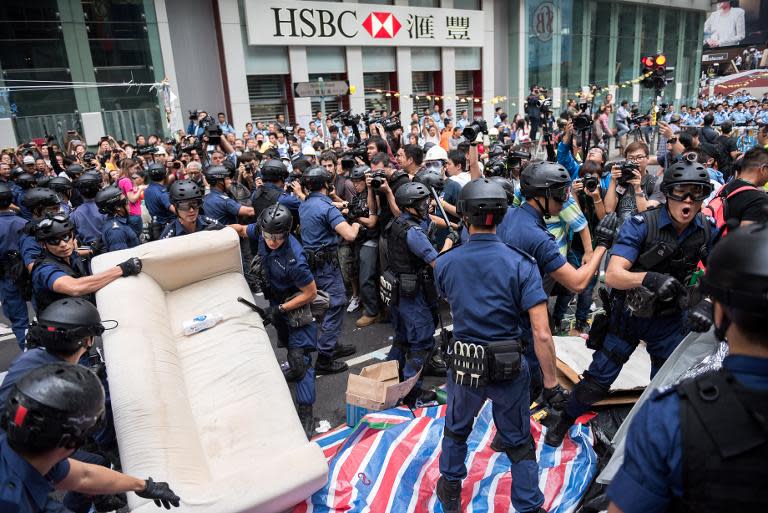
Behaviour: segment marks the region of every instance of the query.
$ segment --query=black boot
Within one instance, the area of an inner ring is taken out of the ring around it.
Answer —
[[[313,406],[310,404],[299,404],[297,407],[298,414],[303,428],[308,439],[311,439],[314,433],[314,427]]]
[[[441,502],[444,513],[461,513],[461,481],[449,481],[441,476],[437,482],[436,491],[438,498]]]
[[[334,349],[333,354],[333,358],[336,359],[343,358],[355,354],[357,350],[355,345],[349,344],[345,344],[337,343]]]
[[[574,424],[575,418],[569,416],[564,413],[562,413],[557,423],[551,428],[547,430],[544,441],[548,445],[554,447],[559,447],[562,443],[570,427]]]
[[[504,444],[498,431],[497,431],[490,445],[490,448],[495,452],[504,452],[505,448]]]
[[[334,374],[346,371],[348,370],[348,366],[345,362],[339,361],[323,355],[319,355],[315,364],[315,370],[317,374]]]

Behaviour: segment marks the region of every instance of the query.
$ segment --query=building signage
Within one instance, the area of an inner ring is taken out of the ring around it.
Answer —
[[[337,3],[302,1],[245,0],[248,41],[249,45],[281,45],[386,46],[481,47],[484,42],[484,12],[477,10],[448,9],[349,3]]]
[[[349,85],[348,81],[317,81],[313,82],[294,82],[294,96],[304,98],[311,97],[334,96],[340,96],[349,94]]]

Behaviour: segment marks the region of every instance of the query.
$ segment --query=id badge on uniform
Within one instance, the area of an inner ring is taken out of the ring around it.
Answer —
[[[615,189],[617,194],[622,195],[626,192],[627,189],[622,185],[617,185]]]

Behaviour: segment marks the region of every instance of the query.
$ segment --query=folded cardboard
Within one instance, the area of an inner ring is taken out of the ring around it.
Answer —
[[[418,374],[402,382],[399,381],[399,367],[397,361],[386,361],[362,368],[360,375],[349,374],[346,395],[346,400],[349,412],[349,406],[360,407],[351,409],[356,412],[355,417],[359,416],[362,408],[371,411],[379,411],[393,407],[409,393],[419,378]]]

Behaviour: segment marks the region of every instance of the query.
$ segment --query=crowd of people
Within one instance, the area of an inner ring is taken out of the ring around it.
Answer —
[[[221,114],[193,113],[186,131],[171,138],[139,134],[133,142],[104,137],[92,152],[74,130],[62,141],[28,142],[0,156],[0,256],[2,260],[2,306],[22,351],[0,387],[4,434],[0,435],[0,481],[18,482],[17,491],[0,490],[0,504],[23,504],[21,511],[43,511],[52,487],[72,491],[63,499],[70,511],[85,512],[106,493],[111,508],[129,490],[169,507],[180,500],[165,483],[128,477],[108,469],[118,458],[103,366],[96,381],[80,367],[91,364],[92,343],[104,330],[93,294],[109,283],[142,273],[141,259],[129,258],[113,269],[91,274],[88,263],[92,256],[206,230],[233,229],[240,235],[244,272],[251,286],[270,302],[263,319],[276,327],[278,346],[287,348],[285,379],[296,386],[297,411],[308,437],[314,432],[315,376],[348,371],[344,359],[357,351],[341,339],[344,312],[360,311],[357,328],[389,320],[394,333],[388,359],[397,360],[403,380],[421,375],[403,402],[413,408],[436,398],[420,384],[424,375],[447,376],[448,409],[437,493],[446,513],[461,512],[461,481],[466,475],[467,438],[484,399],[492,399],[497,432],[492,448],[509,456],[513,477],[512,504],[518,512],[544,512],[534,445],[527,419],[531,400],[544,401],[559,420],[546,431],[546,444],[560,446],[573,422],[604,396],[641,339],[651,357],[653,376],[689,331],[707,331],[714,322],[721,336],[765,340],[764,330],[736,299],[722,292],[725,282],[704,279],[709,296],[699,300],[690,291],[710,253],[717,254],[723,230],[767,222],[768,136],[763,128],[757,146],[743,153],[729,142],[728,120],[715,124],[712,113],[695,123],[698,112],[672,113],[661,125],[659,146],[653,153],[644,140],[620,141],[621,159],[611,161],[604,137],[586,141],[578,128],[580,112],[570,103],[541,143],[548,146],[549,160],[534,160],[526,150],[539,143],[539,132],[549,121],[534,92],[526,113],[512,120],[499,108],[490,124],[462,110],[454,121],[452,111],[428,108],[404,124],[397,113],[375,112],[362,117],[346,112],[291,127],[282,116],[270,122],[248,123],[240,133]],[[645,499],[667,504],[682,493],[664,478],[647,482],[639,469],[627,465],[609,493],[621,511],[637,511]],[[571,394],[557,383],[553,334],[584,335],[595,352],[589,368]],[[434,338],[441,324],[440,297],[449,305],[453,319],[453,340]],[[592,320],[591,308],[603,261],[606,285],[599,287],[604,313]],[[564,315],[576,295],[576,324],[563,326]],[[608,132],[609,100],[595,119]],[[741,238],[752,237],[765,253],[766,238],[755,229]],[[38,314],[30,324],[27,300]],[[736,100],[731,115],[744,110]]]

